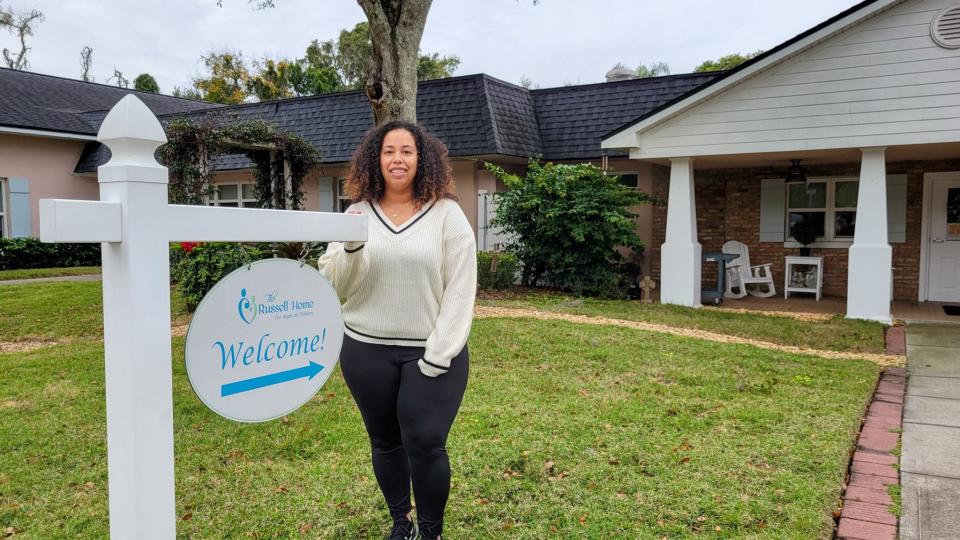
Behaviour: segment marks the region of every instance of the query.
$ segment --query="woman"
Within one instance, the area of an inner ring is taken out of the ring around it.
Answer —
[[[343,306],[345,334],[340,363],[344,378],[360,410],[371,442],[373,468],[394,523],[389,539],[440,538],[450,485],[450,469],[445,443],[465,391],[468,374],[467,339],[472,322],[476,285],[476,246],[472,229],[453,195],[452,175],[445,145],[417,125],[395,120],[368,133],[354,154],[346,187],[355,203],[346,211],[368,216],[368,241],[364,242],[331,243],[319,262],[320,269],[346,301]],[[417,522],[412,521],[410,493],[411,481],[417,509]]]

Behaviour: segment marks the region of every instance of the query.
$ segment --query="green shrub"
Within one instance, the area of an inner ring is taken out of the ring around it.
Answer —
[[[219,280],[237,268],[262,258],[262,253],[259,249],[241,244],[229,243],[207,243],[195,247],[189,252],[179,253],[176,266],[171,268],[171,276],[190,311],[194,310],[202,299]]]
[[[181,259],[187,255],[187,251],[178,243],[171,243],[169,246],[169,265],[171,276],[171,280],[174,284],[177,281],[175,277],[177,271],[177,267]]]
[[[514,285],[518,262],[516,257],[512,253],[480,251],[477,253],[478,271],[478,287],[482,289],[506,289]]]
[[[527,286],[545,286],[588,296],[623,297],[634,278],[616,248],[623,245],[639,254],[644,245],[636,233],[635,215],[630,208],[652,201],[646,194],[621,185],[617,176],[607,176],[602,169],[590,164],[541,164],[531,159],[525,176],[510,174],[495,165],[487,164],[487,168],[508,187],[509,191],[498,193],[497,217],[489,225],[500,228],[511,238],[506,247],[507,252],[515,254],[521,266],[521,282]]]
[[[100,244],[63,244],[43,243],[34,238],[25,237],[23,238],[0,238],[0,270],[30,269],[37,268],[55,268],[85,266],[101,266]]]

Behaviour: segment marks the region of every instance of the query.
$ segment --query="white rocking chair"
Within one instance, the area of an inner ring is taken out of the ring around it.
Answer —
[[[739,256],[726,266],[726,288],[724,296],[728,298],[739,299],[749,295],[766,298],[774,296],[776,292],[772,274],[772,263],[750,266],[749,249],[744,243],[736,241],[728,241],[722,247],[722,252],[726,254],[735,254]],[[750,285],[757,286],[751,289]]]

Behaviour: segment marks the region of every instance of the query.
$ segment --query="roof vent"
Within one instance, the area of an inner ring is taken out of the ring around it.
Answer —
[[[934,19],[931,25],[931,35],[935,42],[942,47],[951,49],[956,48],[960,48],[960,5],[955,5],[944,10]]]

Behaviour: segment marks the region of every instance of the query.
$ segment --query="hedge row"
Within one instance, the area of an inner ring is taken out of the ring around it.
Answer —
[[[55,268],[85,266],[99,266],[101,262],[100,244],[59,244],[43,243],[34,238],[0,238],[0,270],[8,270],[42,268]]]

